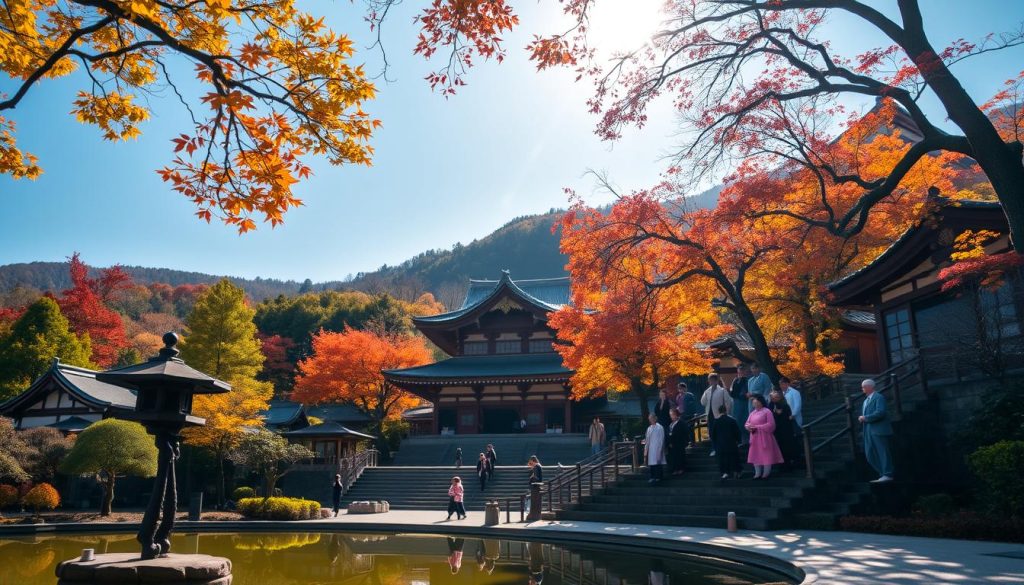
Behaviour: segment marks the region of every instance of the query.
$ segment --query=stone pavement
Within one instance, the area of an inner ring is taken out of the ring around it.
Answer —
[[[621,525],[595,522],[545,521],[518,524],[518,515],[513,513],[513,523],[491,527],[512,539],[516,530],[526,529],[564,533],[600,534],[703,544],[753,551],[793,563],[807,574],[804,584],[899,585],[958,585],[1000,583],[1024,584],[1024,545],[1015,544],[823,531],[729,532],[718,529],[641,525]],[[444,521],[444,511],[394,511],[384,514],[347,516],[343,513],[337,518],[311,521],[307,524],[341,525],[369,523],[399,526],[480,527],[483,523],[483,512],[471,512],[465,521]]]

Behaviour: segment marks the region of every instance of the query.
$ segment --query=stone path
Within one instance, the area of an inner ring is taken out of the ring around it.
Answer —
[[[755,551],[795,564],[808,574],[804,584],[909,585],[958,585],[996,583],[1024,584],[1024,545],[1016,544],[821,531],[735,532],[713,529],[641,525],[620,525],[595,522],[539,521],[531,523],[502,524],[491,528],[513,537],[515,531],[525,528],[556,533],[578,532],[701,543]],[[465,521],[445,521],[442,511],[394,511],[386,514],[341,516],[308,523],[335,525],[377,523],[384,525],[418,525],[480,527],[484,520],[482,512],[471,512]]]

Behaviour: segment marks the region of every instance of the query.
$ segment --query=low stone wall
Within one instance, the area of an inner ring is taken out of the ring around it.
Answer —
[[[386,501],[357,501],[349,504],[347,509],[349,514],[362,514],[385,513],[390,511],[390,504]]]

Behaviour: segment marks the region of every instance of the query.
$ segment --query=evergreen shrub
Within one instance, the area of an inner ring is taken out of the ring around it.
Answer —
[[[246,498],[252,498],[256,495],[255,491],[252,487],[244,486],[240,486],[233,490],[232,494],[231,499],[236,502]]]
[[[277,497],[263,498],[254,498],[239,499],[237,508],[239,513],[250,519],[273,520],[303,520],[316,519],[320,517],[320,502],[296,498]]]
[[[1005,440],[988,446],[979,448],[968,457],[969,466],[982,483],[982,496],[979,502],[994,515],[1019,519],[1024,519],[1024,490],[1021,490],[1021,479],[1024,475],[1024,441],[1013,441]]]

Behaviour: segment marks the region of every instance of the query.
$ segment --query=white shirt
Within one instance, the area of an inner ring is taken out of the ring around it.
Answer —
[[[792,412],[795,421],[802,426],[803,422],[802,415],[802,397],[799,391],[791,385],[785,392],[784,397]]]

